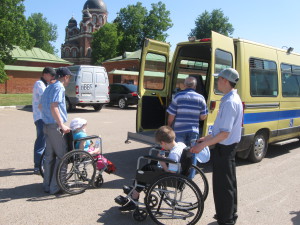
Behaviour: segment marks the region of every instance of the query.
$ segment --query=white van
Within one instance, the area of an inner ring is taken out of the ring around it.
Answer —
[[[92,106],[96,111],[100,111],[102,108],[102,106],[110,101],[109,96],[109,82],[107,73],[104,67],[99,66],[79,65],[69,66],[70,71],[75,75],[73,78],[73,75],[69,84],[66,88],[66,102],[67,110],[70,111],[76,107],[74,106],[79,106],[83,107],[88,106]]]

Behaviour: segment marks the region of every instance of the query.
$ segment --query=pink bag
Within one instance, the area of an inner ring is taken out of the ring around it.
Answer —
[[[98,170],[102,170],[104,168],[108,165],[108,160],[102,155],[97,155],[99,156],[95,156],[95,158],[98,158],[97,164],[97,168]]]

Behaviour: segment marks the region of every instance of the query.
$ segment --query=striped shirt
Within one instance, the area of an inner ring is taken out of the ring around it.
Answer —
[[[168,106],[167,112],[172,115],[175,115],[175,119],[173,128],[176,133],[182,133],[193,132],[199,134],[199,119],[201,115],[207,115],[208,113],[206,102],[204,98],[201,94],[198,94],[193,88],[188,88],[178,93],[177,93],[169,107]]]

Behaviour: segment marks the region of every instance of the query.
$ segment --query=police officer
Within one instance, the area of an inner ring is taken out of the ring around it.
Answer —
[[[216,146],[212,152],[213,174],[213,192],[216,212],[215,219],[217,219],[219,225],[230,225],[235,224],[237,217],[237,190],[235,158],[236,146],[240,142],[242,125],[243,111],[242,103],[236,89],[234,88],[239,79],[239,75],[237,71],[231,68],[224,69],[218,75],[218,88],[224,95],[221,100],[218,114],[213,126],[212,134],[197,140],[198,144],[190,150],[191,152],[196,153],[200,152],[204,147],[214,145]]]

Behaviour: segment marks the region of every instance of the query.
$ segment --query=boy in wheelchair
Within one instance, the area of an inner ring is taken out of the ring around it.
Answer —
[[[147,164],[140,169],[143,171],[153,171],[154,174],[159,174],[165,172],[173,173],[177,173],[179,169],[177,164],[171,163],[170,162],[168,166],[166,162],[159,161],[159,157],[162,158],[169,159],[173,161],[180,162],[181,154],[182,156],[183,149],[187,147],[185,144],[180,142],[178,143],[175,142],[175,133],[171,127],[167,126],[162,126],[156,131],[155,135],[155,139],[157,143],[159,143],[164,150],[169,152],[168,158],[164,156],[163,151],[160,151],[157,155],[157,159],[159,162],[159,164],[155,161],[151,161],[151,163]],[[131,196],[128,196],[133,200],[130,200],[122,196],[121,195],[115,198],[115,202],[123,206],[118,208],[121,211],[128,211],[136,209],[137,205],[135,202],[137,202],[139,198],[140,192],[143,191],[145,184],[144,182],[137,182],[136,189],[132,190],[133,188],[127,186],[123,186],[124,193]]]

